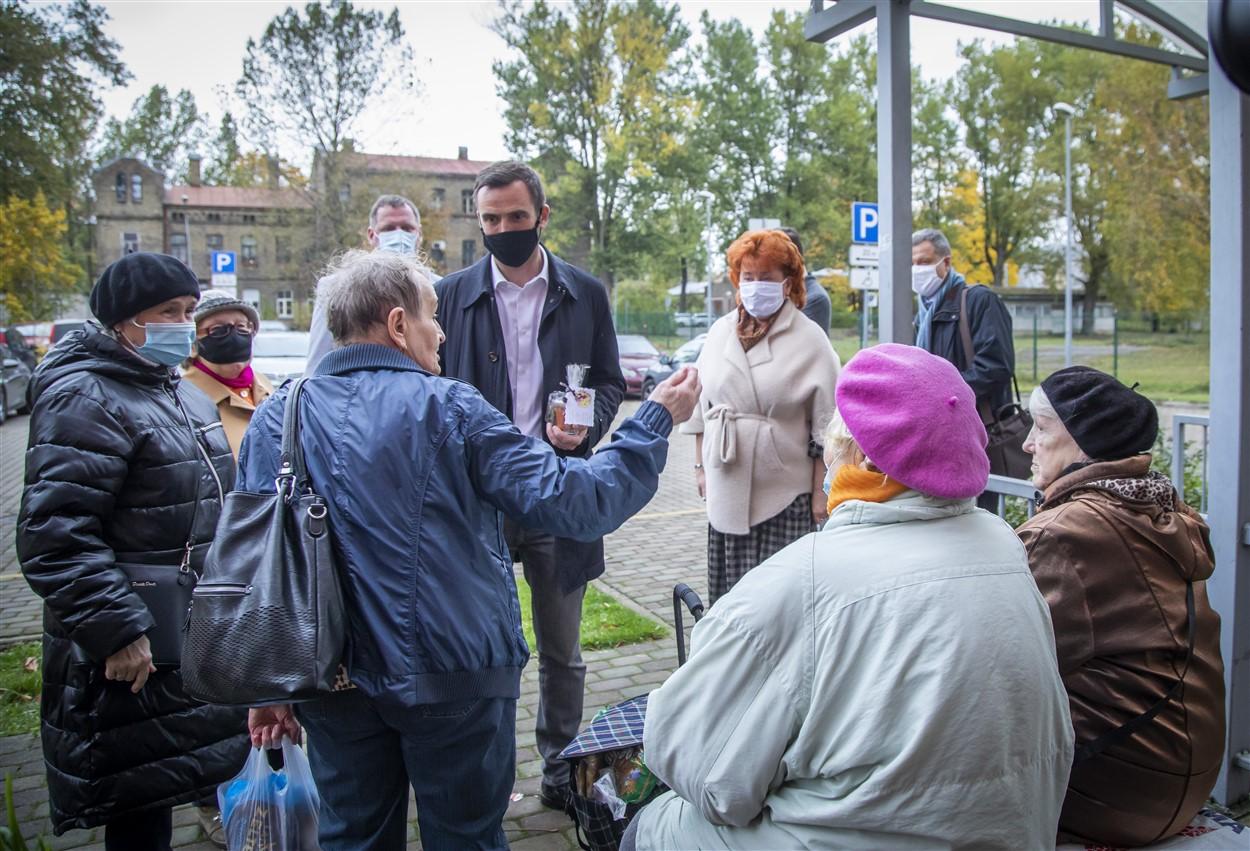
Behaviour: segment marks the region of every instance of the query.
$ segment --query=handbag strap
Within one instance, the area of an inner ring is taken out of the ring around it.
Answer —
[[[308,475],[302,446],[299,440],[299,422],[300,416],[299,401],[306,378],[302,377],[295,380],[285,403],[282,440],[278,480],[288,479],[293,493],[308,486]]]
[[[196,542],[195,537],[195,530],[198,517],[200,500],[199,495],[200,479],[198,475],[195,484],[195,493],[192,503],[192,512],[189,530],[179,568],[180,575],[178,584],[183,584],[185,576],[190,570],[191,555]],[[196,429],[192,423],[186,410],[177,397],[177,386],[174,386],[171,392],[175,406],[178,410],[188,430],[198,460],[203,460],[211,466],[211,460],[207,456],[199,442],[199,436]],[[219,498],[224,498],[224,494],[219,493]],[[216,475],[215,471],[210,469],[211,474]]]
[[[1145,711],[1116,728],[1105,733],[1077,748],[1074,754],[1073,764],[1085,761],[1095,756],[1110,746],[1118,744],[1130,738],[1136,731],[1155,718],[1183,689],[1192,658],[1195,639],[1195,603],[1193,581],[1188,581],[1186,596],[1188,642],[1183,671],[1180,676],[1167,692]]]

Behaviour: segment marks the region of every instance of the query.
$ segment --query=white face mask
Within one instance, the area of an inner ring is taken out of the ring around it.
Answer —
[[[764,281],[745,281],[740,284],[739,291],[742,305],[751,316],[760,319],[765,319],[772,316],[780,310],[785,301],[784,282]]]
[[[416,235],[411,232],[399,229],[394,229],[377,233],[377,249],[405,255],[414,255],[416,248]]]
[[[927,298],[933,295],[939,288],[944,280],[935,273],[939,264],[933,265],[913,265],[911,269],[911,282],[913,291],[922,298]]]

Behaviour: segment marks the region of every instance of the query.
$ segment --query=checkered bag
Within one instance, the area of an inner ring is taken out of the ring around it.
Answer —
[[[559,755],[570,763],[571,774],[569,814],[576,824],[576,838],[583,851],[617,851],[622,836],[629,822],[644,805],[665,789],[644,769],[631,771],[627,789],[622,789],[617,793],[627,801],[624,817],[617,819],[608,804],[591,797],[591,787],[600,770],[622,763],[640,764],[647,695],[641,695],[603,711]]]

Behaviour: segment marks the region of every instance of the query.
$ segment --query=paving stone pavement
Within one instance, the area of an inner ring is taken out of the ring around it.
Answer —
[[[674,433],[658,492],[646,508],[605,540],[606,574],[596,583],[621,602],[671,626],[673,622],[671,597],[673,585],[680,580],[706,595],[706,528],[702,503],[695,491],[693,471],[694,438]],[[40,636],[41,604],[22,579],[15,552],[15,523],[21,493],[28,418],[19,416],[0,426],[0,647]],[[534,740],[537,693],[537,665],[531,660],[523,675],[517,722],[517,779],[514,793],[522,796],[509,806],[504,826],[512,848],[522,851],[577,849],[571,823],[564,815],[544,809],[537,800],[541,763]],[[587,689],[584,720],[588,722],[597,710],[660,685],[676,665],[675,643],[671,634],[663,640],[586,653]],[[0,775],[13,774],[17,814],[25,836],[47,835],[54,849],[103,850],[103,829],[71,831],[59,837],[51,837],[43,762],[37,735],[0,737]],[[214,848],[204,838],[191,807],[181,807],[174,813],[174,847],[199,851]],[[410,849],[421,848],[416,832],[415,806],[410,806]],[[638,402],[622,405],[621,419],[638,409]]]

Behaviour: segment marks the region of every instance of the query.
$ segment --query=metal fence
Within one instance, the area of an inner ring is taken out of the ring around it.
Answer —
[[[1198,503],[1195,507],[1201,515],[1206,516],[1208,511],[1208,436],[1210,419],[1208,416],[1175,414],[1172,419],[1172,449],[1170,477],[1178,493],[1184,498],[1187,491],[1186,475],[1189,445],[1185,438],[1187,425],[1201,428],[1201,453],[1199,465]]]

